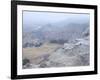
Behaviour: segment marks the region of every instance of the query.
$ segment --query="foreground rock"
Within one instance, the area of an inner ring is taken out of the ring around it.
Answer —
[[[47,67],[45,68],[50,67],[57,67],[72,66],[85,66],[89,65],[89,55],[90,57],[89,53],[90,49],[89,51],[89,42],[88,38],[83,38],[85,39],[76,39],[78,40],[74,43],[64,43],[63,47],[61,47],[55,50],[53,53],[40,56],[40,57],[35,58],[35,63],[30,63],[30,66],[24,67],[27,68],[29,67],[30,68],[43,68]]]

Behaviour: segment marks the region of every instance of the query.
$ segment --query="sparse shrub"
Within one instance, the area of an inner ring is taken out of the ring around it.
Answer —
[[[50,43],[54,43],[63,44],[68,42],[68,40],[64,40],[58,39],[60,40],[51,40]]]
[[[45,68],[47,65],[45,63],[41,63],[43,64],[40,64],[40,68]]]
[[[84,36],[89,36],[89,33],[85,33]]]
[[[29,64],[30,62],[30,60],[26,58],[24,59],[23,60],[23,65]]]
[[[36,47],[40,47],[42,44],[43,43],[39,43],[34,45]]]
[[[32,43],[28,43],[28,42],[24,44],[23,47],[24,48],[29,47],[33,47],[35,45]]]
[[[35,43],[33,43],[29,42],[31,43],[27,42],[24,44],[23,43],[23,48],[32,47],[39,47],[43,44],[41,42]]]

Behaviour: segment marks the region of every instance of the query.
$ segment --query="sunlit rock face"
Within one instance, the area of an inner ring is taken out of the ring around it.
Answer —
[[[63,48],[61,48],[57,50],[52,54],[48,57],[48,61],[45,61],[45,65],[48,67],[58,67],[63,66],[61,67],[66,66],[80,66],[89,65],[89,45],[79,44],[75,45],[77,44],[74,45],[74,43],[72,48],[72,44],[70,47],[70,43],[68,48],[68,44],[66,47],[64,44]]]

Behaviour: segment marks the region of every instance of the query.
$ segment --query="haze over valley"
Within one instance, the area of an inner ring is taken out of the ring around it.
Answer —
[[[89,18],[89,14],[85,14],[67,13],[61,13],[43,12],[30,12],[24,11],[23,14],[23,37],[22,35],[23,40],[22,44],[23,50],[22,56],[23,62],[23,67],[24,69],[31,68],[39,68],[52,67],[77,66],[88,66],[90,61],[89,59],[90,54],[89,50],[90,52],[90,32],[89,28],[90,24]]]

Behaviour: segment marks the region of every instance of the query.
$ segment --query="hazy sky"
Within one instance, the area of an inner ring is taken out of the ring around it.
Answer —
[[[23,25],[24,29],[26,27],[37,27],[33,25],[38,25],[39,26],[44,25],[50,23],[54,23],[59,22],[65,20],[67,21],[65,22],[75,21],[81,23],[83,21],[84,22],[85,21],[89,21],[89,14],[78,14],[72,13],[74,14],[70,13],[61,13],[47,12],[41,12],[27,11],[23,11]]]

